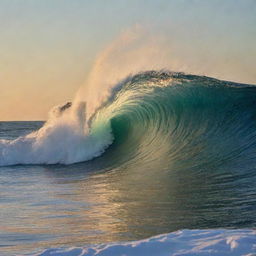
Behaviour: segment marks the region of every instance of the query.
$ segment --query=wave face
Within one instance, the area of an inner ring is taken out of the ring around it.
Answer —
[[[249,169],[255,161],[256,145],[256,88],[252,85],[240,84],[222,81],[208,77],[163,71],[148,71],[127,78],[109,90],[109,97],[102,102],[93,115],[86,117],[86,103],[80,102],[71,107],[57,107],[52,111],[49,119],[41,129],[28,135],[20,137],[14,140],[0,140],[0,165],[33,164],[69,164],[86,161],[99,156],[108,149],[104,156],[109,165],[124,163],[134,164],[140,161],[150,165],[154,161],[161,161],[164,165],[178,169],[229,164],[237,164]]]

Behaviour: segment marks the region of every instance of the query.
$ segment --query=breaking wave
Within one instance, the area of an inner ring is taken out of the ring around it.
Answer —
[[[256,88],[252,85],[240,84],[223,81],[203,76],[190,75],[166,71],[147,71],[128,77],[108,90],[107,97],[100,99],[93,111],[89,101],[75,101],[62,106],[55,107],[51,112],[48,120],[41,129],[25,136],[20,137],[14,140],[0,140],[0,166],[23,164],[70,164],[90,160],[101,155],[106,151],[112,165],[116,162],[133,162],[139,159],[149,163],[155,160],[166,159],[168,164],[172,164],[183,168],[189,166],[199,166],[205,164],[222,164],[228,161],[242,159],[244,163],[249,159],[254,158],[256,151]]]

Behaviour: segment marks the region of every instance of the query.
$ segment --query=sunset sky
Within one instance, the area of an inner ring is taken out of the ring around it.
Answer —
[[[183,71],[214,76],[223,79],[256,84],[256,0],[225,1],[221,0],[202,1],[192,0],[97,0],[93,1],[85,0],[0,0],[0,26],[1,30],[0,43],[0,120],[45,120],[50,109],[55,105],[64,103],[72,99],[80,86],[86,86],[85,82],[96,57],[108,45],[126,30],[136,26],[146,27],[153,34],[164,36],[172,49],[169,54],[170,62],[167,68],[178,67],[172,64],[174,59],[179,63],[179,71]]]

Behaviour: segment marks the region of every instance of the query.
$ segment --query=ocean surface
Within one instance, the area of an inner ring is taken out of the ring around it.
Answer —
[[[89,101],[66,104],[53,109],[47,122],[0,122],[0,255],[120,255],[256,255],[256,87],[252,85],[232,83],[211,78],[164,71],[149,71],[130,76],[111,88],[105,98],[93,108]]]

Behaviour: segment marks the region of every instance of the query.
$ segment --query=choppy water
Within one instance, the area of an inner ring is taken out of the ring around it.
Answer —
[[[152,71],[129,77],[113,89],[107,101],[88,120],[83,112],[84,104],[80,104],[75,113],[76,118],[71,120],[65,116],[70,109],[65,110],[64,114],[54,111],[54,121],[42,122],[0,122],[0,205],[1,209],[0,250],[5,254],[23,253],[46,248],[81,246],[103,243],[143,239],[159,234],[186,229],[244,228],[253,229],[256,225],[256,88],[252,85],[247,85],[225,82],[210,78],[173,73]]]

